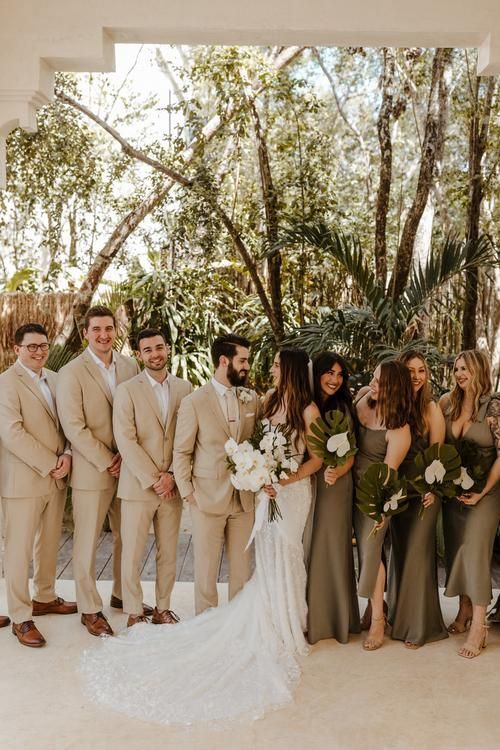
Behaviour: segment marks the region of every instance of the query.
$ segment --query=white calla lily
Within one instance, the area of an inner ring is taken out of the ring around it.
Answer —
[[[392,495],[385,503],[383,507],[384,512],[386,513],[390,510],[394,511],[398,508],[400,500],[404,498],[405,495],[402,487],[398,492]]]
[[[474,484],[474,480],[470,476],[467,471],[465,467],[461,466],[461,473],[458,478],[453,480],[454,484],[461,486],[463,490],[467,490],[471,488]]]
[[[326,446],[327,450],[331,453],[336,453],[340,457],[344,456],[350,449],[350,445],[347,432],[343,432],[336,435],[331,436],[328,440]]]
[[[431,462],[431,463],[425,470],[424,477],[427,484],[431,485],[435,483],[442,483],[446,473],[446,469],[440,460],[436,459]]]

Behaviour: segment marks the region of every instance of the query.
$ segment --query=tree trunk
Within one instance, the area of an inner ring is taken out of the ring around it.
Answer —
[[[145,218],[165,199],[175,183],[171,178],[166,184],[149,195],[147,199],[125,217],[118,225],[109,239],[92,264],[76,296],[71,316],[67,321],[57,343],[65,344],[74,351],[78,350],[81,342],[79,328],[95,292],[107,269],[120,250],[126,240]],[[226,111],[224,118],[216,115],[205,125],[200,136],[193,139],[182,155],[184,165],[190,164],[199,151],[237,114],[238,110],[235,106],[230,106]],[[276,71],[282,70],[297,58],[305,47],[294,46],[285,48],[273,60],[273,66]],[[94,114],[63,94],[59,94],[58,98],[79,109],[95,120]],[[174,172],[155,160],[148,157],[149,165],[169,174],[174,178]],[[258,80],[252,84],[252,98],[257,97],[266,86]],[[131,156],[137,157],[138,152],[123,140],[118,137],[122,142],[122,147],[127,147]],[[114,130],[107,125],[106,130],[115,138],[118,134]]]
[[[393,105],[393,90],[395,66],[395,58],[393,49],[384,48],[383,53],[384,63],[382,77],[382,101],[377,122],[377,128],[380,147],[380,171],[379,184],[377,196],[375,232],[375,261],[377,278],[385,288],[387,272],[387,256],[386,235],[387,217],[389,206],[392,172],[391,116]]]
[[[69,321],[69,331],[64,330],[56,343],[66,343],[67,347],[73,351],[78,351],[81,346],[80,330],[87,310],[90,306],[96,289],[111,262],[130,235],[148,214],[161,204],[174,183],[169,182],[160,190],[152,192],[148,198],[122,220],[116,228],[104,247],[99,253],[92,264],[83,283],[77,293],[72,308],[72,315]]]
[[[469,136],[469,195],[467,217],[466,235],[468,240],[476,240],[479,235],[479,231],[482,197],[483,199],[482,160],[486,149],[492,104],[495,87],[495,78],[491,77],[487,79],[476,76],[473,97]],[[463,317],[463,332],[462,349],[475,349],[477,342],[477,327],[476,323],[478,296],[478,269],[466,270],[465,299]],[[481,91],[485,92],[481,102]]]
[[[266,221],[266,236],[270,248],[278,241],[279,226],[278,215],[278,201],[273,182],[267,144],[255,103],[251,101],[250,106],[253,118],[258,150],[258,155],[262,192]],[[269,276],[269,290],[273,312],[279,331],[278,341],[284,336],[284,321],[282,307],[281,274],[281,254],[277,252],[267,260]]]
[[[411,267],[415,237],[433,182],[436,163],[442,159],[448,107],[448,85],[446,73],[452,54],[452,50],[448,48],[438,48],[435,53],[432,68],[431,84],[429,95],[419,174],[415,196],[405,221],[392,275],[389,287],[390,295],[396,299],[401,295],[406,285]]]

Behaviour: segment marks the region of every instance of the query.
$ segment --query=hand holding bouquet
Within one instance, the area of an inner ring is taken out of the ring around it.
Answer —
[[[492,447],[482,447],[467,440],[461,440],[456,442],[456,447],[461,461],[460,474],[457,478],[453,480],[457,488],[457,492],[463,491],[473,493],[481,493],[485,486],[490,469],[496,458],[496,450]]]
[[[277,489],[280,480],[288,478],[289,474],[297,471],[298,464],[292,455],[289,441],[282,426],[274,426],[266,419],[259,423],[250,439],[239,444],[232,438],[226,442],[225,447],[228,465],[231,472],[231,482],[236,489],[259,493],[258,499],[262,501],[267,497],[268,521],[272,522],[282,517],[276,498],[272,498],[261,492],[264,486],[271,485]]]
[[[324,418],[318,417],[311,425],[311,433],[307,439],[311,452],[321,459],[327,467],[334,469],[344,465],[351,456],[355,455],[357,449],[353,432],[350,426],[348,417],[339,410],[333,410],[326,413]]]
[[[379,526],[385,518],[399,513],[407,509],[407,492],[406,481],[398,476],[398,472],[381,461],[370,465],[361,479],[356,489],[357,506],[364,514],[373,519],[374,526],[370,535],[376,535]]]
[[[435,443],[426,449],[417,454],[414,460],[415,474],[409,481],[419,495],[423,497],[428,493],[432,493],[436,498],[452,498],[456,496],[456,487],[455,480],[460,477],[460,457],[453,445]],[[420,515],[423,515],[424,509],[423,505]]]

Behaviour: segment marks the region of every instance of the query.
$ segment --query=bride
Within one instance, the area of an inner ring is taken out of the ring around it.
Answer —
[[[312,400],[308,374],[308,355],[302,350],[285,348],[276,354],[272,367],[274,389],[266,397],[263,414],[272,426],[285,426],[299,467],[296,473],[281,481],[277,499],[283,518],[269,524],[267,518],[255,538],[255,572],[247,584],[230,602],[175,625],[136,624],[116,638],[103,638],[97,647],[85,652],[82,658],[82,673],[86,692],[92,700],[132,717],[167,724],[189,724],[202,721],[221,721],[237,718],[258,718],[268,709],[281,707],[292,700],[292,689],[301,675],[295,656],[308,653],[304,635],[307,611],[305,598],[306,574],[303,559],[302,536],[311,503],[310,476],[320,468],[321,461],[315,457],[303,460],[310,425],[320,414]],[[264,489],[269,496],[276,496],[276,490],[270,486]]]

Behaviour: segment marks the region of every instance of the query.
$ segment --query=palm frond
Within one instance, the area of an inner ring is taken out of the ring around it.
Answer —
[[[354,235],[349,235],[328,226],[323,223],[314,224],[296,223],[282,229],[280,233],[280,239],[267,254],[272,253],[290,246],[304,243],[310,246],[315,247],[332,256],[348,273],[368,304],[377,316],[387,307],[387,302],[383,288],[365,259],[359,238]]]
[[[411,319],[424,305],[437,290],[456,275],[470,269],[482,267],[491,267],[499,263],[499,255],[489,236],[483,235],[476,240],[463,241],[454,236],[448,236],[441,247],[433,247],[425,264],[419,264],[410,275],[407,287],[398,301],[397,306],[402,317],[409,323]]]

